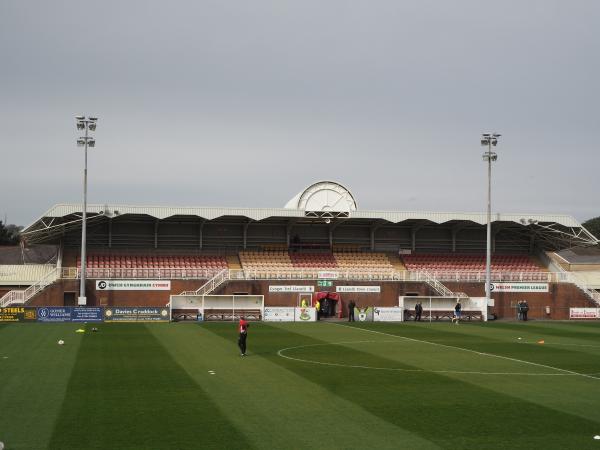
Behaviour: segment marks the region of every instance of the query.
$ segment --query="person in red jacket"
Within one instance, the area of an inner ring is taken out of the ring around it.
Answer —
[[[241,356],[246,356],[246,346],[247,334],[248,328],[250,324],[245,320],[243,316],[240,319],[238,327],[239,331],[238,347],[239,347],[241,352]]]

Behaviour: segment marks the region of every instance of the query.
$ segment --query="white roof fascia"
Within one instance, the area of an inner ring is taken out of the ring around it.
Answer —
[[[162,219],[177,215],[197,216],[209,220],[224,216],[242,216],[258,221],[271,217],[291,217],[300,218],[305,217],[305,212],[297,209],[277,208],[235,208],[213,207],[179,207],[149,206],[114,204],[88,204],[88,213],[100,213],[111,217],[127,214],[140,214]],[[350,212],[350,218],[363,219],[378,219],[396,223],[408,220],[426,220],[439,224],[451,221],[470,221],[482,225],[487,223],[487,213],[450,212],[386,211],[371,211],[359,210]],[[492,216],[492,222],[513,222],[523,225],[529,224],[529,220],[542,223],[555,223],[563,226],[580,228],[581,224],[571,216],[551,214],[495,213]],[[56,204],[40,217],[60,217],[81,212],[81,203],[73,204]]]

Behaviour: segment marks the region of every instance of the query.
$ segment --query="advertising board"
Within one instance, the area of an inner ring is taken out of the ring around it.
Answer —
[[[37,322],[101,322],[103,319],[103,312],[101,307],[39,307],[37,310]]]
[[[295,310],[295,314],[294,319],[299,322],[312,322],[316,321],[316,309],[313,307],[309,307],[303,308],[298,306]]]
[[[491,288],[492,292],[521,292],[525,293],[534,292],[549,292],[549,283],[521,283],[499,282],[491,283]]]
[[[289,292],[296,293],[310,293],[314,292],[315,287],[311,285],[269,285],[269,293],[291,293]]]
[[[336,292],[341,293],[381,293],[381,286],[336,286]]]
[[[104,320],[108,322],[147,322],[168,321],[170,320],[169,313],[169,309],[164,307],[116,307],[112,308],[108,307],[104,311]]]
[[[20,307],[11,306],[9,307],[4,307],[0,308],[0,322],[25,322],[36,321],[37,315],[37,309],[34,307],[26,307],[18,306]]]
[[[135,291],[164,290],[169,291],[171,288],[171,280],[96,280],[96,290],[99,291],[124,290],[129,291]]]
[[[569,319],[595,319],[600,318],[600,308],[570,308],[569,313]]]
[[[264,310],[263,321],[287,322],[293,322],[295,317],[295,307],[265,307]]]
[[[373,316],[375,321],[388,322],[398,322],[403,321],[403,309],[399,307],[375,307]]]

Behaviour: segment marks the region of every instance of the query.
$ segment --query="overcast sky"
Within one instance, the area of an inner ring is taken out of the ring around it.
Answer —
[[[394,210],[484,211],[486,206],[486,167],[481,158],[480,132],[502,132],[493,171],[493,210],[498,212],[565,213],[582,220],[600,215],[600,2],[595,0],[441,1],[258,0],[248,1],[95,1],[87,2],[0,0],[0,220],[27,226],[55,203],[82,202],[83,150],[76,147],[75,114],[98,115],[97,145],[89,154],[89,202],[191,206],[279,207],[312,182],[323,179],[337,180],[352,190],[360,209]]]

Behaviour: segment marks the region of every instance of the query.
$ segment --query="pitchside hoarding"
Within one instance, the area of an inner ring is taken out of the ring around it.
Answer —
[[[171,287],[171,283],[170,280],[96,280],[96,290],[99,291],[119,290],[136,291],[161,290],[170,291]]]
[[[102,322],[103,318],[103,312],[101,307],[41,307],[37,309],[37,320],[40,322]]]
[[[316,309],[313,307],[309,307],[303,308],[299,307],[295,309],[295,321],[302,322],[312,322],[316,321]]]
[[[391,322],[398,322],[403,321],[403,309],[399,307],[374,307],[374,321]]]
[[[0,322],[29,322],[36,321],[37,315],[37,308],[33,307],[16,307],[13,306],[9,307],[4,307],[0,308]]]
[[[263,321],[289,322],[293,322],[295,315],[295,307],[265,307],[264,310]]]
[[[595,319],[600,318],[600,308],[570,308],[570,312],[569,317],[571,319]]]
[[[373,321],[373,307],[355,307],[355,321],[364,322],[369,322]]]
[[[168,321],[170,320],[169,309],[165,307],[117,307],[111,308],[107,307],[104,311],[104,321],[111,322],[153,322]]]

